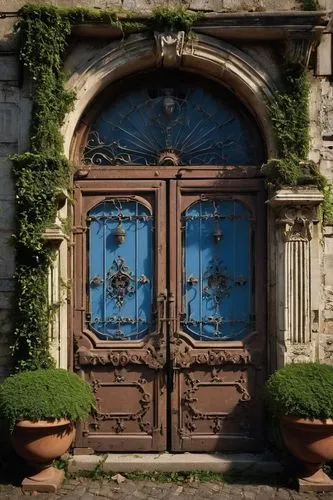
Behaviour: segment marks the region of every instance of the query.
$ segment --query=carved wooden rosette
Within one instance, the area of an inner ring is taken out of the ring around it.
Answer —
[[[276,288],[277,328],[278,344],[282,345],[285,352],[284,357],[278,359],[278,366],[290,360],[292,346],[296,344],[308,344],[310,353],[311,335],[311,254],[313,245],[318,245],[318,241],[311,241],[313,237],[313,225],[318,223],[317,209],[323,198],[322,194],[316,189],[290,190],[285,189],[279,191],[268,201],[273,210],[276,224],[275,241],[276,246],[275,261]]]

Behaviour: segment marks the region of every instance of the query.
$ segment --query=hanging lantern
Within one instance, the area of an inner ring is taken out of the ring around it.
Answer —
[[[215,244],[219,243],[223,238],[223,234],[220,228],[217,224],[215,229],[213,233],[213,237]]]
[[[118,244],[122,244],[125,240],[126,236],[126,233],[122,226],[121,222],[119,222],[113,234],[114,234],[115,239]]]

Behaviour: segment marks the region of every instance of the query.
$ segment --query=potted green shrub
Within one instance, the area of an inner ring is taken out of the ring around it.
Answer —
[[[280,422],[281,433],[286,446],[293,455],[301,461],[304,466],[305,474],[299,480],[299,485],[301,490],[312,489],[333,489],[333,482],[324,472],[321,468],[322,464],[333,459],[333,366],[317,363],[300,363],[287,365],[273,373],[265,385],[265,398],[269,412],[273,419]]]
[[[73,440],[75,433],[75,424],[77,420],[86,418],[95,409],[95,400],[90,386],[77,375],[62,369],[47,369],[17,373],[7,378],[0,386],[0,418],[9,430],[14,450],[33,466],[35,474],[25,479],[22,484],[24,489],[42,491],[56,491],[63,479],[63,472],[52,467],[53,460],[66,452]]]

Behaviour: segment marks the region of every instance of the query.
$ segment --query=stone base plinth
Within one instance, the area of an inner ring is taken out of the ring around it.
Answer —
[[[333,482],[325,472],[321,469],[320,469],[312,475],[307,477],[302,478],[298,478],[299,492],[315,491],[333,491]]]
[[[46,493],[56,492],[61,486],[63,482],[64,478],[64,471],[58,469],[51,467],[42,471],[35,475],[25,478],[22,483],[22,491],[27,491],[48,492]]]

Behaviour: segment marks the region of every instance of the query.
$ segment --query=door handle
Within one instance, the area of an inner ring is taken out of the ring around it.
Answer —
[[[166,304],[168,295],[168,291],[165,288],[164,292],[160,293],[157,298],[157,328],[159,333],[163,336],[164,332],[164,327],[163,325],[166,320],[166,316],[167,310]]]
[[[165,323],[172,328],[175,320],[175,298],[173,293],[169,294],[166,288],[165,291],[160,294],[157,299],[158,306],[157,307],[157,315],[158,329],[161,330],[163,329],[163,324]]]

